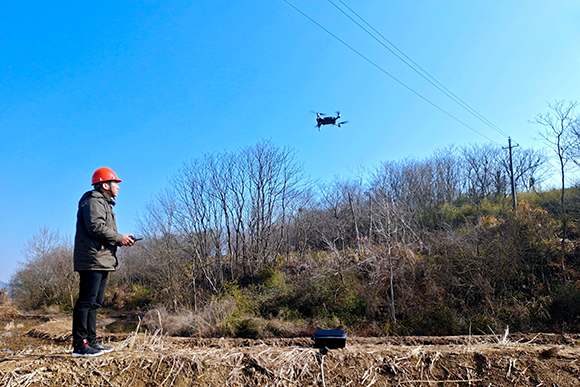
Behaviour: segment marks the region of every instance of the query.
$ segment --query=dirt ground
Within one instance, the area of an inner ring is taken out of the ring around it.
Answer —
[[[292,386],[561,386],[580,386],[580,335],[533,334],[529,335],[504,333],[490,336],[347,338],[346,348],[332,350],[324,357],[313,346],[312,338],[254,340],[231,339],[174,338],[135,330],[131,333],[109,333],[100,326],[99,331],[103,342],[115,345],[115,351],[92,359],[80,359],[71,357],[70,336],[71,321],[69,316],[22,315],[10,307],[0,307],[0,386]],[[99,321],[112,322],[104,317]]]

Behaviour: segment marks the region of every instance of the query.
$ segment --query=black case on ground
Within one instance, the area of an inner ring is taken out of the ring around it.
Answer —
[[[346,333],[342,330],[328,330],[320,329],[315,332],[312,338],[315,341],[314,346],[316,348],[323,348],[334,349],[341,348],[345,347],[346,341]]]

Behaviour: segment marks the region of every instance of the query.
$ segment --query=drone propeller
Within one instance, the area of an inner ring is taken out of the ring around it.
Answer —
[[[339,123],[338,124],[338,125],[342,125],[343,124],[348,123],[348,121],[344,121]]]
[[[314,113],[320,116],[324,116],[327,114],[323,113],[314,111],[309,111],[312,113]]]

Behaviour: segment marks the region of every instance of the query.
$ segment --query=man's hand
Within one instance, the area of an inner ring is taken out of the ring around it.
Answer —
[[[135,242],[132,238],[133,236],[133,234],[125,234],[127,235],[123,235],[123,239],[121,243],[121,246],[132,246],[136,243]]]

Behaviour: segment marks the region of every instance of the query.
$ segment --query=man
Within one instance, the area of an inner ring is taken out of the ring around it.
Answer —
[[[123,235],[118,233],[113,209],[121,180],[117,176],[110,168],[99,168],[94,173],[92,179],[93,190],[86,192],[79,201],[74,250],[74,270],[78,272],[80,277],[79,288],[79,296],[75,304],[73,315],[73,357],[94,357],[113,350],[113,347],[106,346],[98,342],[96,335],[97,310],[102,304],[109,272],[114,271],[118,263],[116,256],[117,246],[133,246],[135,242],[132,234]]]

